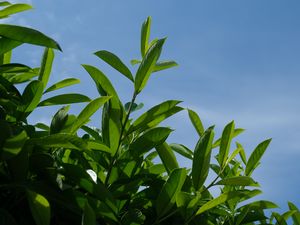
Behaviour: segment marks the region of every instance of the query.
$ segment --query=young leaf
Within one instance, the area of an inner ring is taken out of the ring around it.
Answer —
[[[54,53],[53,49],[49,48],[45,48],[44,55],[43,53],[43,58],[42,60],[39,74],[39,78],[38,79],[43,82],[44,88],[46,88],[48,82],[52,67],[52,65],[54,57]]]
[[[162,161],[165,168],[168,173],[170,174],[174,169],[179,168],[178,161],[177,163],[176,157],[169,145],[165,142],[155,147],[161,160]]]
[[[193,153],[190,149],[185,146],[181,144],[179,144],[173,143],[169,145],[173,151],[174,151],[180,154],[185,157],[190,159],[193,160]]]
[[[255,169],[259,164],[259,162],[264,153],[271,141],[271,139],[268,139],[259,144],[252,153],[249,158],[246,166],[245,173],[246,176],[250,176]]]
[[[50,205],[46,198],[43,196],[35,192],[27,190],[27,197],[31,212],[36,224],[41,225],[49,225],[50,223]]]
[[[53,91],[69,86],[80,83],[80,80],[75,78],[68,78],[63,80],[62,80],[54,84],[47,89],[44,93],[47,93]]]
[[[24,11],[31,9],[33,8],[30,5],[26,4],[14,4],[12,5],[11,5],[1,10],[0,11],[0,19],[3,18],[5,18],[13,14],[14,14]]]
[[[243,147],[240,143],[236,142],[236,145],[239,150],[240,148],[239,155],[241,159],[246,166],[247,162],[245,151]]]
[[[95,213],[93,209],[89,204],[87,200],[84,207],[84,209],[82,217],[82,221],[81,225],[94,225],[98,224],[96,222],[96,217]]]
[[[160,218],[169,212],[175,204],[176,202],[176,197],[178,193],[180,193],[182,187],[184,183],[186,178],[187,172],[186,170],[182,168],[177,168],[179,169],[174,169],[171,173],[168,179],[165,183],[159,195],[158,196],[156,203],[156,210],[158,217],[159,218]]]
[[[204,134],[204,128],[200,118],[197,113],[192,110],[188,109],[188,114],[191,121],[193,125],[200,137]]]
[[[209,128],[200,139],[197,144],[195,148],[193,161],[192,168],[192,174],[193,184],[196,190],[199,190],[203,185],[208,175],[209,169],[210,159],[211,155],[212,143],[214,137],[214,133],[212,128]]]
[[[44,100],[38,104],[39,107],[43,106],[60,105],[66,104],[77,103],[88,102],[92,100],[86,96],[81,94],[77,94],[75,93],[73,94],[65,94],[59,95],[52,97],[49,98]]]
[[[64,106],[66,107],[62,107],[54,116],[51,122],[50,129],[50,134],[53,134],[58,133],[62,130],[66,123],[68,118],[68,114],[67,114],[69,110],[70,106]]]
[[[151,17],[148,17],[144,22],[142,25],[141,32],[141,53],[142,57],[144,57],[148,49],[149,39],[150,35],[151,23]]]
[[[178,64],[174,61],[160,61],[162,62],[157,62],[154,68],[153,72],[156,72],[168,69],[174,67],[178,66]]]
[[[154,45],[150,47],[143,59],[137,71],[134,84],[135,86],[135,93],[140,93],[145,86],[149,78],[151,73],[152,73],[156,63],[160,56],[163,45],[165,41],[165,39],[159,39]]]
[[[125,76],[130,80],[133,82],[134,82],[134,78],[133,78],[132,74],[128,68],[117,56],[110,52],[103,50],[101,51],[100,51],[93,53],[111,66]]]
[[[223,131],[221,139],[220,148],[218,159],[219,163],[222,169],[226,164],[226,163],[230,148],[230,144],[233,137],[234,127],[234,121],[233,121],[226,125]]]
[[[82,110],[78,116],[76,121],[75,121],[71,130],[71,133],[73,133],[77,131],[81,126],[85,124],[94,113],[105,103],[111,98],[110,96],[106,96],[104,97],[100,97],[92,101]]]
[[[2,24],[0,24],[0,36],[14,40],[20,42],[26,43],[43,46],[60,50],[61,52],[61,49],[57,42],[38,31],[33,29],[14,25]]]
[[[151,129],[143,134],[132,143],[129,148],[132,152],[132,154],[137,155],[142,155],[146,153],[153,148],[163,143],[167,138],[172,131],[170,128],[162,127],[158,127]]]
[[[255,187],[259,186],[257,182],[254,181],[251,177],[241,176],[236,176],[238,177],[233,177],[225,178],[217,182],[216,185],[234,186],[255,186]]]

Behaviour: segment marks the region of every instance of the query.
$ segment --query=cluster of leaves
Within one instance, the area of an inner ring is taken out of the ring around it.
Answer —
[[[69,78],[49,86],[48,82],[54,56],[54,49],[61,50],[60,46],[52,39],[36,30],[14,25],[0,24],[0,207],[0,224],[35,224],[39,225],[60,224],[82,224],[86,225],[103,224],[224,224],[287,224],[287,219],[291,217],[295,225],[300,225],[300,213],[296,206],[289,202],[290,210],[282,214],[265,212],[266,209],[278,207],[273,203],[265,200],[254,201],[248,200],[261,193],[259,186],[251,177],[267,147],[271,140],[264,141],[257,146],[248,159],[241,144],[237,142],[233,152],[231,146],[232,140],[243,131],[230,122],[224,129],[220,139],[214,139],[214,127],[205,128],[196,112],[186,109],[199,138],[193,151],[182,144],[166,142],[172,130],[159,124],[165,119],[185,109],[179,106],[180,101],[170,100],[161,103],[142,113],[133,120],[130,114],[142,107],[134,102],[146,85],[151,74],[178,65],[173,61],[159,61],[160,56],[165,39],[149,40],[150,34],[151,17],[142,24],[141,37],[141,60],[132,60],[132,64],[138,66],[135,76],[125,64],[114,54],[104,50],[96,52],[95,55],[128,78],[134,87],[134,93],[130,102],[123,104],[108,77],[99,69],[90,65],[82,65],[96,85],[100,97],[92,100],[84,95],[73,93],[44,97],[55,90],[79,83],[79,79]],[[24,43],[43,46],[45,50],[39,68],[34,68],[21,64],[11,63],[11,53],[13,49]],[[50,105],[65,105],[53,117],[50,125],[40,123],[33,125],[28,123],[27,118],[36,108]],[[15,13],[32,8],[26,4],[11,4],[7,2],[0,2],[0,19]],[[87,125],[91,116],[102,107],[102,123],[101,128],[96,129]],[[78,115],[68,114],[69,104],[78,102],[89,102]],[[176,157],[177,153],[192,161],[192,169],[180,168]],[[215,178],[209,183],[207,178],[210,171],[216,173]],[[27,85],[21,94],[16,85],[20,83]],[[212,194],[212,189],[215,185],[219,187],[219,192]],[[85,134],[79,137],[78,130]]]

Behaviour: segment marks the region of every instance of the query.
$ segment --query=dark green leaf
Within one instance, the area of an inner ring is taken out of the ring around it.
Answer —
[[[36,30],[29,28],[13,25],[4,24],[0,24],[0,36],[14,40],[20,42],[26,43],[43,46],[56,49],[61,50],[60,46],[52,39],[48,37],[42,33]]]
[[[34,125],[35,127],[41,129],[42,130],[49,131],[50,130],[49,126],[43,123],[38,123]]]
[[[169,145],[173,151],[174,151],[182,155],[183,156],[192,160],[193,158],[193,153],[190,149],[185,146],[181,144],[179,144],[173,143]]]
[[[66,123],[68,118],[68,114],[67,114],[70,107],[68,106],[64,106],[66,107],[62,107],[54,116],[51,122],[50,129],[50,134],[53,134],[58,133],[62,130]]]
[[[129,79],[133,82],[134,82],[134,79],[130,71],[127,67],[117,56],[110,52],[103,50],[95,53],[93,53],[111,66]]]
[[[156,63],[160,56],[163,45],[165,41],[165,39],[159,39],[154,45],[150,47],[142,61],[137,71],[134,84],[135,86],[135,93],[140,93],[145,86],[151,74],[152,73]]]
[[[164,127],[157,127],[152,129],[151,129],[143,134],[139,138],[130,145],[130,149],[134,155],[142,155],[146,153],[153,148],[163,143],[167,138],[172,131],[171,129]]]
[[[204,134],[204,128],[200,118],[197,113],[192,110],[188,109],[188,114],[191,121],[193,125],[200,137]]]
[[[158,196],[156,203],[156,211],[159,218],[163,216],[169,212],[175,204],[176,202],[176,197],[178,193],[180,193],[182,187],[184,183],[186,178],[187,172],[186,170],[182,168],[177,168],[179,169],[174,169],[171,173],[168,179],[165,183],[159,195]]]
[[[4,209],[0,208],[0,225],[18,225],[15,220],[13,216],[10,214],[9,213],[9,212]]]
[[[12,137],[5,140],[3,147],[2,157],[5,159],[8,159],[15,156],[19,154],[28,138],[27,134],[24,130],[17,135]]]
[[[245,171],[245,175],[248,176],[252,174],[252,173],[259,164],[259,162],[264,153],[268,146],[271,141],[271,139],[267,139],[269,140],[264,141],[257,146],[250,156],[247,163]]]
[[[89,204],[87,200],[84,207],[84,211],[83,212],[81,225],[94,225],[98,224],[96,222],[96,217],[95,213],[93,209]]]
[[[0,7],[8,6],[12,4],[11,3],[7,1],[1,1],[0,3]]]
[[[27,72],[31,70],[31,68],[26,65],[17,63],[8,63],[10,64],[5,64],[0,66],[0,73],[14,73],[14,74],[16,73]]]
[[[87,96],[80,94],[73,93],[71,94],[65,94],[59,95],[49,98],[45,100],[44,100],[38,104],[39,107],[43,106],[60,105],[66,104],[77,103],[87,102],[92,101]]]
[[[22,43],[23,42],[16,41],[8,38],[2,37],[0,39],[0,55],[1,55],[8,52],[17,47],[21,45]]]
[[[134,103],[133,104],[131,107],[131,112],[132,112],[136,111],[140,109],[145,105],[142,103],[138,104]],[[126,112],[128,112],[131,102],[127,102],[124,106]]]
[[[50,205],[46,198],[43,196],[35,192],[27,190],[27,197],[31,212],[36,224],[41,225],[49,225],[50,223]]]
[[[158,152],[159,156],[165,167],[167,172],[170,174],[174,169],[179,168],[179,166],[175,156],[172,150],[169,145],[165,142],[155,147],[157,152]]]
[[[62,80],[54,84],[47,89],[44,93],[47,93],[53,91],[69,86],[80,83],[80,80],[75,78],[68,78],[63,80]]]
[[[148,17],[144,22],[142,25],[141,32],[141,53],[142,57],[144,57],[148,49],[149,39],[150,35],[151,21],[151,17]]]
[[[154,68],[153,72],[157,72],[160,71],[174,67],[178,66],[178,64],[174,61],[160,61],[162,62],[157,62]]]
[[[218,159],[219,163],[222,169],[223,168],[224,168],[226,164],[230,148],[231,141],[233,137],[234,127],[234,121],[233,121],[226,125],[223,131],[221,139],[220,148]]]
[[[211,155],[212,143],[214,136],[214,134],[213,129],[209,128],[200,139],[197,144],[195,148],[193,161],[192,170],[192,174],[193,184],[196,190],[199,190],[203,185],[208,175]]]

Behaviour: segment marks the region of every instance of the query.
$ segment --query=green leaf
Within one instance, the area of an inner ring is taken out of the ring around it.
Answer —
[[[256,182],[250,177],[243,176],[239,176],[237,177],[233,177],[225,178],[217,182],[216,185],[236,186],[255,186],[255,187],[259,186],[257,182]]]
[[[295,225],[300,225],[300,212],[296,205],[295,206],[292,202],[288,202],[289,209],[292,210],[296,210],[296,212],[292,215],[292,219]]]
[[[5,160],[13,157],[19,154],[28,138],[27,134],[23,129],[23,131],[16,135],[5,140],[2,150],[2,156]]]
[[[106,96],[104,97],[100,97],[92,101],[81,111],[76,120],[73,124],[71,131],[71,133],[72,133],[76,132],[79,128],[87,122],[93,114],[111,98],[110,96]]]
[[[66,123],[68,119],[68,114],[67,114],[69,110],[70,106],[64,106],[66,107],[62,107],[54,116],[51,122],[50,129],[50,134],[53,134],[58,133],[62,130]]]
[[[134,82],[134,79],[132,74],[128,68],[117,56],[112,53],[108,51],[103,50],[101,51],[100,51],[93,53],[104,61],[122,74],[126,77],[133,82]]]
[[[148,49],[149,39],[150,35],[151,21],[152,20],[151,17],[148,17],[144,22],[142,25],[141,32],[141,53],[142,57],[144,57]]]
[[[106,153],[110,153],[111,155],[111,151],[112,152],[110,148],[102,143],[95,141],[89,141],[88,144],[88,148],[92,150],[104,152]]]
[[[165,142],[162,144],[158,145],[155,147],[157,152],[158,152],[159,156],[165,167],[168,173],[170,174],[173,169],[179,168],[179,166],[175,156],[172,150],[169,145]]]
[[[133,66],[137,64],[140,64],[141,62],[141,60],[135,59],[134,59],[130,61],[131,65]]]
[[[176,108],[177,103],[178,104],[182,102],[181,101],[173,100],[168,100],[153,107],[149,110],[136,119],[131,126],[128,131],[128,134],[136,130],[141,129],[143,130],[147,128],[155,126],[165,119],[174,114],[182,110],[182,108]]]
[[[179,144],[173,143],[169,145],[173,151],[174,151],[180,154],[185,157],[190,159],[193,160],[193,153],[190,149],[185,146],[181,144]]]
[[[158,127],[151,129],[143,134],[134,141],[129,147],[133,154],[138,155],[136,156],[142,155],[146,153],[153,148],[163,143],[167,138],[172,131],[170,128],[162,127]]]
[[[22,95],[22,105],[19,106],[18,109],[21,112],[28,114],[34,110],[37,107],[42,96],[43,88],[43,83],[41,82],[42,81],[34,80],[27,85]]]
[[[52,67],[52,65],[54,57],[54,53],[53,49],[49,48],[45,48],[45,50],[43,56],[39,73],[39,77],[38,79],[43,82],[44,88],[46,88],[48,82]]]
[[[68,78],[63,80],[62,80],[54,84],[47,89],[44,93],[47,93],[53,91],[69,86],[80,83],[80,80],[75,78]]]
[[[171,173],[168,179],[163,186],[161,191],[159,195],[158,196],[156,203],[156,210],[158,217],[159,218],[160,218],[169,212],[175,204],[176,202],[176,197],[178,193],[180,193],[182,187],[184,183],[186,178],[187,172],[186,170],[182,168],[177,168],[179,169],[174,169]]]
[[[237,211],[242,211],[244,208],[249,207],[251,209],[265,209],[278,208],[278,207],[275,203],[268,201],[262,200],[258,200],[260,201],[255,201],[245,205],[237,209]]]
[[[0,7],[7,6],[11,5],[11,3],[7,1],[1,1],[0,3]]]
[[[66,104],[77,103],[87,102],[92,101],[87,96],[80,94],[73,93],[71,94],[66,94],[58,95],[53,97],[47,98],[49,99],[44,100],[38,104],[39,107],[43,106],[60,105]]]
[[[239,150],[240,148],[239,155],[245,165],[247,164],[247,161],[245,151],[243,147],[240,143],[236,142],[236,145]]]
[[[233,134],[232,139],[239,135],[240,134],[245,131],[245,130],[241,128],[238,128],[234,130]],[[216,140],[213,145],[213,148],[215,148],[219,146],[220,146],[221,140],[221,138],[220,138]]]
[[[0,39],[0,55],[1,55],[8,52],[17,47],[21,45],[22,43],[23,42],[16,41],[8,38],[2,37]]]
[[[0,24],[0,36],[14,40],[20,42],[26,43],[43,46],[60,50],[61,52],[61,49],[57,42],[38,31],[33,29],[14,25],[2,24]]]
[[[160,61],[162,62],[157,62],[154,68],[153,72],[156,72],[168,69],[174,67],[178,66],[178,64],[174,61]]]
[[[18,84],[30,81],[33,78],[37,76],[39,76],[37,75],[39,74],[34,71],[30,71],[28,72],[17,74],[9,78],[9,81],[13,83],[14,84]]]
[[[151,74],[152,73],[156,63],[160,56],[163,45],[165,41],[165,39],[159,39],[154,45],[150,47],[143,59],[137,71],[134,84],[135,86],[135,93],[140,93],[145,86]]]
[[[233,191],[231,192],[224,193],[217,197],[207,202],[199,208],[199,209],[196,213],[196,215],[202,214],[202,213],[211,209],[221,204],[222,204],[228,200],[232,198],[238,197],[241,194],[238,192]]]
[[[27,190],[27,197],[31,212],[36,224],[41,225],[49,225],[50,223],[50,205],[46,198],[43,196],[35,192]]]
[[[230,148],[230,144],[233,137],[234,127],[234,121],[233,121],[226,125],[223,131],[221,139],[220,148],[218,159],[219,163],[221,168],[224,168],[226,165],[226,163]]]
[[[192,110],[188,109],[188,114],[191,121],[193,125],[200,137],[204,134],[204,128],[200,118],[197,113]]]
[[[268,139],[259,144],[255,149],[250,156],[246,165],[245,174],[247,176],[251,175],[252,173],[259,164],[259,162],[264,153],[268,146],[271,141],[271,139]]]
[[[11,5],[1,10],[0,11],[0,19],[3,18],[5,18],[9,16],[10,15],[18,13],[24,11],[31,9],[33,8],[30,5],[26,4],[14,4],[12,5]]]
[[[131,113],[140,109],[145,105],[142,103],[139,104],[133,103],[131,107]],[[127,102],[124,106],[126,112],[130,111],[129,110],[129,109],[131,102]]]
[[[17,63],[8,63],[10,64],[5,64],[0,66],[0,73],[16,73],[27,72],[31,70],[31,68],[26,65]]]
[[[39,129],[43,130],[48,131],[50,130],[49,126],[43,123],[36,123],[34,126]]]
[[[212,142],[214,137],[214,133],[212,128],[208,128],[198,142],[195,148],[193,161],[192,168],[192,174],[193,184],[196,190],[199,190],[203,185],[208,175],[212,146]]]
[[[84,211],[83,212],[81,225],[94,225],[98,224],[96,222],[96,217],[95,213],[93,209],[89,204],[87,200],[84,207]]]

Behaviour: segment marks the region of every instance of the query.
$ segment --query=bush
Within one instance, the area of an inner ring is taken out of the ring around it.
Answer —
[[[4,24],[0,24],[0,127],[0,158],[0,224],[35,224],[39,225],[58,224],[208,224],[287,224],[287,219],[291,217],[295,225],[300,223],[300,213],[296,206],[289,202],[290,211],[282,214],[267,211],[278,206],[267,200],[250,201],[254,197],[261,193],[258,183],[251,176],[258,165],[271,140],[265,140],[256,147],[248,158],[241,144],[236,141],[236,146],[232,149],[232,140],[244,130],[236,127],[233,121],[226,125],[220,138],[214,139],[214,126],[204,128],[199,116],[193,110],[181,108],[179,100],[167,100],[143,112],[135,119],[131,118],[131,113],[142,108],[135,101],[146,85],[150,74],[177,66],[175,61],[158,61],[166,39],[149,40],[151,17],[142,24],[141,37],[141,60],[131,60],[138,68],[134,76],[130,70],[115,54],[104,50],[98,51],[94,54],[129,79],[134,87],[131,101],[123,105],[108,77],[99,69],[90,65],[82,65],[94,82],[100,97],[93,99],[78,93],[61,94],[45,99],[44,95],[65,87],[79,83],[79,79],[69,78],[49,86],[48,82],[54,56],[54,50],[61,50],[60,46],[52,39],[36,30],[19,26]],[[159,125],[164,120],[183,110],[187,110],[189,118],[198,134],[199,139],[193,150],[179,143],[168,144],[168,137],[173,129]],[[45,49],[40,68],[32,68],[26,65],[10,62],[12,50],[24,43],[43,46]],[[50,125],[40,123],[33,125],[28,123],[27,118],[36,108],[54,105],[65,105],[53,117]],[[1,2],[0,18],[4,18],[14,13],[30,9],[30,5]],[[87,125],[91,116],[102,107],[102,126],[96,129]],[[68,114],[69,104],[87,102],[83,110],[77,115]],[[192,168],[180,168],[177,159],[177,153],[192,161]],[[207,178],[211,170],[216,176],[210,183]],[[17,86],[20,82],[26,85],[22,94]],[[220,187],[217,193],[212,194],[212,187]]]

